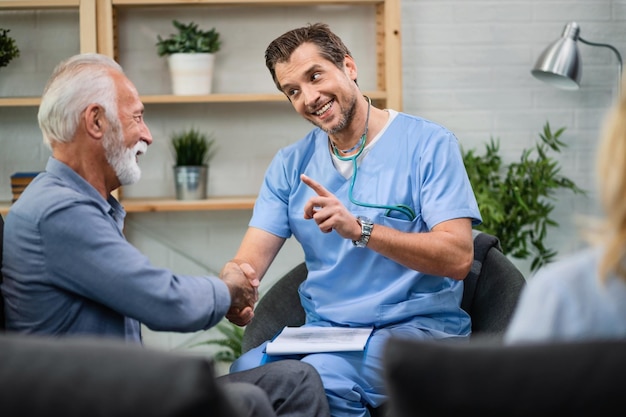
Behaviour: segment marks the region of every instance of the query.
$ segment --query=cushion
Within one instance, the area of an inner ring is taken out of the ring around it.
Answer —
[[[506,417],[599,416],[624,415],[623,391],[626,386],[626,341],[602,341],[505,346],[488,340],[475,340],[461,344],[412,341],[392,338],[385,347],[384,358],[385,379],[389,390],[391,414],[397,417],[459,416]]]

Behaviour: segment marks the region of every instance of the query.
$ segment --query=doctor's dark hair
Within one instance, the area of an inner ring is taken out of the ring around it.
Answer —
[[[343,68],[344,60],[346,56],[352,56],[350,52],[341,39],[331,31],[328,25],[323,23],[316,23],[291,30],[285,33],[270,43],[265,52],[265,58],[266,64],[278,89],[282,91],[281,87],[276,77],[276,73],[275,68],[277,63],[283,63],[288,61],[291,55],[298,47],[307,42],[316,45],[321,56],[336,65],[339,69]]]

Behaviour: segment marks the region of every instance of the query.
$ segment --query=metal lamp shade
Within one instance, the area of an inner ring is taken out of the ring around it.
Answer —
[[[582,73],[582,65],[579,50],[577,44],[578,36],[580,29],[576,22],[571,22],[566,25],[561,37],[546,48],[539,57],[534,67],[531,72],[533,76],[540,80],[552,85],[563,89],[572,90],[578,89]]]

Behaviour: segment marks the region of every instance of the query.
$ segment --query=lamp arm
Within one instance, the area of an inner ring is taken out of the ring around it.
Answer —
[[[618,60],[618,96],[621,95],[621,85],[622,73],[623,63],[621,55],[617,49],[611,45],[602,43],[597,43],[588,41],[579,36],[578,38],[581,42],[592,46],[596,46],[605,47],[611,49],[615,53]]]

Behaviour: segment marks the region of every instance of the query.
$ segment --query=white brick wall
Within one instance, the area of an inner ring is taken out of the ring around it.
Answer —
[[[608,49],[579,44],[584,67],[580,91],[561,91],[535,80],[529,72],[542,48],[558,37],[567,21],[579,22],[582,37],[590,41],[609,43],[626,53],[626,0],[404,0],[402,4],[402,34],[404,111],[432,119],[455,131],[463,147],[481,149],[491,136],[499,138],[505,160],[517,160],[521,149],[533,145],[546,120],[555,128],[565,126],[564,139],[570,146],[561,157],[563,173],[591,192],[589,198],[562,195],[556,204],[555,217],[561,227],[550,232],[548,241],[563,255],[582,246],[576,230],[574,214],[595,214],[593,156],[601,122],[616,93],[616,56]],[[174,108],[151,104],[146,115],[156,141],[142,162],[145,175],[141,184],[125,190],[131,195],[174,195],[166,143],[167,134],[192,122],[217,134],[221,151],[210,173],[209,193],[218,194],[255,193],[263,171],[276,149],[296,139],[310,128],[287,105],[273,104],[260,109],[243,106],[185,105]],[[224,14],[223,25],[211,20],[211,14],[194,13],[194,17],[222,29],[225,42],[215,91],[273,91],[271,80],[264,67],[262,52],[267,43],[285,30],[314,20],[326,20],[340,33],[357,58],[364,89],[373,82],[374,70],[369,54],[375,28],[369,23],[342,23],[353,11],[322,6],[299,12],[280,8],[272,10],[242,8]],[[129,215],[129,238],[155,262],[182,272],[199,272],[205,268],[179,255],[178,251],[187,252],[208,270],[216,271],[233,254],[243,234],[250,212],[182,213]],[[0,96],[40,94],[45,79],[58,59],[78,51],[72,12],[54,10],[52,19],[39,13],[25,12],[0,13],[0,27],[9,27],[24,49],[21,59],[0,70]],[[41,145],[35,109],[0,107],[0,200],[10,200],[9,175],[18,170],[42,169],[49,152]],[[139,23],[120,32],[121,41],[130,46],[119,55],[123,64],[139,57],[140,67],[128,65],[128,72],[144,94],[166,90],[166,68],[153,49],[156,33],[170,34],[170,15],[157,10],[120,16],[120,22],[133,18]],[[290,242],[273,265],[263,289],[303,258],[296,243]],[[180,344],[176,336],[159,337],[147,332],[148,342],[170,348]],[[368,20],[368,11],[357,13],[357,20]],[[254,48],[249,35],[254,32],[259,44]],[[263,23],[251,20],[263,14]],[[45,49],[38,45],[43,38]]]
[[[508,161],[519,159],[520,148],[532,146],[545,122],[549,121],[553,128],[566,127],[564,139],[570,147],[560,156],[564,173],[590,192],[590,197],[573,197],[567,193],[557,202],[554,217],[562,227],[551,232],[547,241],[563,255],[582,246],[575,228],[574,214],[595,214],[593,156],[602,119],[616,94],[617,62],[615,55],[608,49],[579,44],[584,68],[580,91],[560,91],[532,78],[530,70],[539,54],[548,43],[558,38],[567,21],[576,21],[581,27],[580,36],[589,41],[611,44],[623,53],[626,49],[625,24],[626,2],[605,0],[469,1],[446,1],[404,0],[403,5],[403,63],[404,110],[410,113],[421,114],[444,124],[456,133],[463,147],[482,150],[484,142],[492,136],[500,139],[504,158]]]

